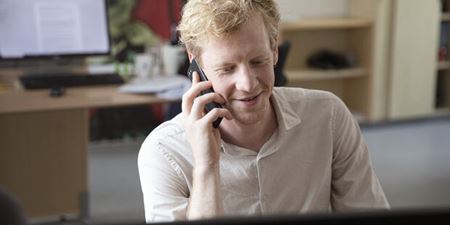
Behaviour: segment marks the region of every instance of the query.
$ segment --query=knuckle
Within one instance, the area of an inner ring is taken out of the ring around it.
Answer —
[[[202,99],[200,98],[202,97],[196,97],[193,101],[194,104],[200,104]]]
[[[188,98],[188,92],[186,92],[182,95],[182,99],[185,100]]]
[[[219,109],[217,108],[213,108],[211,111],[212,114],[218,114],[219,113]]]
[[[191,99],[192,94],[190,90],[186,92],[182,95],[182,100],[185,102],[189,101],[190,97]]]
[[[211,116],[216,117],[217,117],[221,114],[221,110],[217,108],[212,109],[211,112],[210,110]]]
[[[211,98],[211,95],[209,94],[203,94],[205,95],[201,95],[195,98],[194,101],[198,101],[196,102],[204,104]]]

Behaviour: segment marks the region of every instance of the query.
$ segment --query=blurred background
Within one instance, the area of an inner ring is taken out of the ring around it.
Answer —
[[[83,222],[94,224],[144,221],[144,212],[137,167],[137,156],[142,140],[159,124],[171,118],[180,111],[180,97],[186,85],[187,60],[183,47],[179,45],[176,30],[184,0],[73,0],[64,2],[49,0],[1,0],[0,5],[0,187],[12,195],[23,208],[31,224],[79,224]],[[280,43],[280,61],[275,70],[275,85],[321,89],[333,92],[343,100],[359,122],[370,151],[374,167],[393,209],[436,208],[450,207],[450,62],[448,54],[449,38],[450,0],[277,0],[281,12]]]

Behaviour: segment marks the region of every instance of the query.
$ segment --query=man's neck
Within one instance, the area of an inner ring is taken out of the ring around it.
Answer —
[[[276,114],[274,108],[272,104],[270,104],[270,108],[265,115],[263,119],[259,122],[254,124],[248,125],[241,124],[234,121],[227,121],[228,123],[221,127],[221,133],[222,139],[228,143],[232,144],[249,149],[254,151],[259,152],[260,148],[268,141],[276,130],[278,125],[277,120]]]

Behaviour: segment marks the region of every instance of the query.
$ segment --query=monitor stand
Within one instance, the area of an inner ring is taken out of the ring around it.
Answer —
[[[86,73],[85,61],[84,57],[79,57],[63,58],[55,57],[53,58],[38,58],[28,59],[12,60],[8,60],[0,61],[0,71],[15,71],[21,75],[26,74],[41,74],[39,75],[47,74],[70,73]]]
[[[39,75],[53,75],[57,74],[80,73],[86,73],[84,58],[61,58],[41,59],[25,61],[23,66],[21,66],[24,75],[30,75],[34,74]]]
[[[54,58],[38,58],[28,59],[6,60],[0,60],[0,84],[4,86],[12,86],[19,87],[21,86],[18,78],[23,75],[46,75],[69,74],[86,74],[85,58],[81,57],[61,58],[56,57]]]

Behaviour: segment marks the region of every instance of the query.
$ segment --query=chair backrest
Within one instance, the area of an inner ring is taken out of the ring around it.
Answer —
[[[278,52],[279,56],[278,57],[278,61],[274,69],[275,75],[275,86],[283,86],[287,83],[287,79],[283,71],[285,66],[286,61],[291,45],[292,44],[288,41],[284,41],[281,45],[278,46]]]
[[[27,223],[27,219],[25,214],[21,206],[16,198],[11,194],[4,189],[5,188],[0,187],[0,224],[17,225],[26,225]]]

